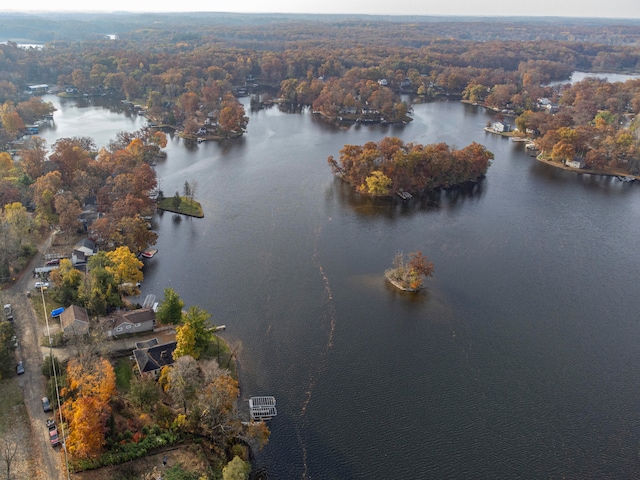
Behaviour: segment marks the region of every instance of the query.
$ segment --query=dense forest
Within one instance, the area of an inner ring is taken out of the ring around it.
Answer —
[[[149,132],[122,139],[99,155],[86,140],[60,142],[51,148],[35,137],[24,143],[13,143],[27,132],[27,126],[52,113],[53,107],[28,91],[29,85],[44,85],[65,95],[104,96],[139,104],[150,122],[171,126],[187,137],[206,134],[221,138],[239,136],[247,132],[248,118],[237,96],[252,95],[252,109],[277,104],[286,111],[297,112],[306,107],[329,121],[410,122],[411,102],[457,98],[493,109],[499,119],[517,126],[516,134],[531,138],[546,158],[563,163],[579,156],[588,169],[640,173],[640,136],[635,116],[640,110],[640,79],[619,84],[590,78],[574,85],[562,83],[576,70],[595,72],[640,72],[640,22],[555,19],[402,18],[394,17],[202,14],[128,15],[56,14],[48,15],[0,14],[0,24],[8,42],[0,45],[0,188],[0,203],[34,207],[41,225],[73,222],[63,213],[69,205],[81,204],[88,194],[96,196],[106,215],[95,228],[98,241],[108,240],[124,211],[145,209],[141,206],[123,205],[127,198],[117,198],[120,187],[107,174],[121,165],[146,169],[150,155],[163,141]],[[32,247],[7,240],[3,251],[16,259]],[[64,201],[42,197],[47,182],[65,191]],[[16,227],[3,226],[4,237],[15,238]],[[16,42],[41,42],[38,48],[20,45]],[[126,174],[146,178],[132,171]]]
[[[150,178],[149,156],[157,153],[164,139],[149,131],[122,137],[100,153],[85,139],[67,139],[49,147],[36,137],[17,143],[31,124],[52,113],[53,107],[27,88],[39,84],[65,95],[100,96],[139,105],[150,122],[170,126],[189,138],[205,134],[221,139],[247,134],[248,118],[237,96],[250,95],[252,109],[275,105],[294,113],[306,107],[329,121],[410,122],[411,102],[443,99],[468,101],[495,110],[497,119],[516,126],[516,134],[532,139],[544,157],[561,164],[579,157],[587,169],[640,174],[640,131],[636,115],[640,110],[640,79],[618,84],[591,78],[573,85],[564,83],[575,70],[594,72],[640,72],[640,21],[550,19],[406,18],[398,17],[209,14],[96,15],[92,14],[0,14],[0,27],[8,42],[0,45],[0,204],[18,204],[35,209],[40,227],[55,224],[65,229],[74,222],[69,207],[79,208],[88,196],[95,196],[105,215],[94,228],[94,236],[103,246],[128,244],[135,253],[151,239],[137,241],[112,238],[121,220],[147,208],[146,186],[139,199],[126,199],[128,181]],[[14,258],[29,254],[31,246],[6,240],[2,252]],[[393,188],[420,190],[431,183],[405,179],[395,181]],[[2,233],[7,239],[16,237],[17,227],[7,224],[11,211],[4,209]],[[365,184],[366,176],[353,181],[358,188]],[[17,42],[40,42],[37,48]],[[63,189],[64,195],[46,196]],[[4,262],[4,276],[10,267]]]
[[[574,70],[597,72],[640,71],[640,22],[566,19],[411,18],[395,17],[215,14],[162,14],[132,15],[60,14],[49,15],[1,14],[0,23],[9,43],[0,46],[0,102],[2,106],[0,145],[10,151],[8,144],[33,118],[24,107],[27,85],[46,84],[73,95],[107,95],[141,104],[151,122],[175,127],[185,136],[208,135],[222,139],[245,134],[249,120],[236,96],[252,95],[252,109],[274,104],[295,112],[306,106],[330,121],[410,122],[411,106],[405,95],[422,100],[463,98],[513,116],[526,115],[519,124],[549,124],[528,129],[536,134],[561,126],[573,128],[590,123],[600,111],[609,111],[607,118],[637,113],[640,103],[636,85],[610,86],[594,98],[567,92],[567,85],[549,86],[549,82],[566,80]],[[546,111],[541,99],[558,106],[565,117],[534,115]],[[16,41],[41,43],[43,48],[22,48]],[[608,151],[606,161],[621,157]],[[620,123],[608,122],[617,131]],[[588,150],[601,150],[599,143]]]
[[[542,136],[550,130],[595,126],[596,115],[606,119],[608,129],[595,131],[599,140],[605,132],[609,144],[620,144],[620,125],[630,127],[631,118],[640,108],[637,83],[613,84],[592,81],[572,87],[549,82],[566,80],[574,70],[615,72],[640,70],[640,22],[566,19],[504,19],[401,17],[206,14],[97,15],[93,14],[57,14],[51,15],[1,14],[0,25],[9,42],[0,46],[0,148],[11,151],[10,142],[48,109],[24,94],[30,84],[46,84],[69,95],[107,95],[141,104],[150,121],[174,127],[187,137],[205,133],[220,138],[244,135],[249,121],[236,96],[252,94],[252,107],[259,108],[276,102],[294,112],[306,106],[330,121],[410,122],[411,105],[406,99],[462,98],[519,118],[516,123],[522,132]],[[572,145],[577,153],[600,152],[591,156],[593,166],[633,156],[625,144],[625,152],[602,147],[602,141]],[[15,40],[41,43],[42,48],[23,48]],[[553,134],[539,145],[551,153]]]

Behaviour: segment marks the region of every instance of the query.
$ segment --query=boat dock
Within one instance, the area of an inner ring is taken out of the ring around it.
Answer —
[[[251,419],[253,421],[263,421],[270,420],[277,415],[275,396],[260,396],[258,397],[251,397],[249,400],[249,404]]]

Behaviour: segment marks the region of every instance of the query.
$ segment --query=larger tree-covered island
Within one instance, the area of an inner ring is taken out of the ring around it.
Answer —
[[[341,150],[339,162],[330,155],[328,162],[333,172],[348,183],[354,185],[359,192],[371,195],[383,196],[406,192],[413,194],[426,192],[438,188],[446,188],[470,182],[476,182],[484,177],[494,155],[483,146],[475,142],[460,150],[453,149],[445,143],[425,145],[410,143],[406,144],[396,137],[386,137],[378,143],[369,142],[362,146],[347,145]]]

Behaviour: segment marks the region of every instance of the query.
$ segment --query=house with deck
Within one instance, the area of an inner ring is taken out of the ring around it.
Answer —
[[[125,311],[121,310],[114,312],[108,320],[107,333],[109,337],[116,337],[120,335],[140,333],[152,331],[156,323],[155,311],[151,308],[144,308],[131,311]]]

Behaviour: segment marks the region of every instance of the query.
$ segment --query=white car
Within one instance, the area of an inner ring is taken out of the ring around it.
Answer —
[[[39,289],[45,289],[45,290],[50,287],[48,282],[36,282],[34,286],[34,288]]]

